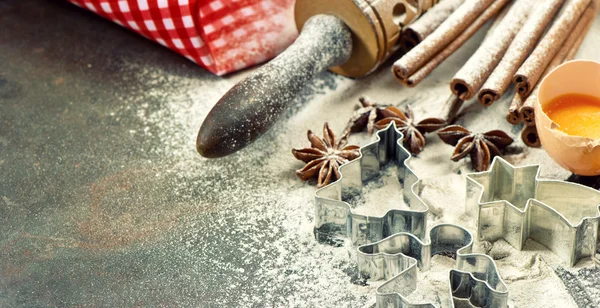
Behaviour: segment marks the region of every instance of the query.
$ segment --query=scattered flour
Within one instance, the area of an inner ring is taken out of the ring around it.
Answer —
[[[383,169],[380,177],[369,182],[365,185],[362,192],[346,200],[353,208],[353,213],[357,214],[373,216],[384,216],[389,210],[396,209],[408,209],[403,200],[402,192],[403,187],[398,180],[398,170],[395,165],[390,165]]]
[[[561,259],[541,245],[531,240],[527,241],[523,250],[519,252],[502,239],[493,244],[485,243],[479,247],[484,246],[488,249],[482,249],[476,252],[486,253],[496,260],[496,263],[500,269],[502,277],[508,285],[509,289],[509,307],[526,307],[535,303],[536,308],[539,305],[545,307],[578,307],[573,299],[569,294],[560,278],[556,275],[554,269],[562,263]]]
[[[431,266],[429,270],[424,272],[420,271],[418,272],[419,282],[417,285],[417,289],[406,298],[413,303],[432,303],[438,307],[450,307],[453,302],[449,293],[449,270],[454,266],[455,260],[445,256],[437,255],[432,257],[431,262]]]
[[[353,112],[359,96],[367,95],[381,102],[403,106],[409,104],[418,119],[439,115],[439,108],[449,94],[448,81],[478,44],[472,39],[416,88],[400,88],[387,67],[359,81],[328,74],[321,75],[302,95],[278,124],[267,134],[242,152],[219,160],[202,159],[195,151],[195,137],[202,121],[214,103],[237,81],[248,73],[206,81],[187,76],[170,75],[161,71],[142,71],[138,79],[142,82],[170,83],[174,89],[169,93],[149,91],[156,101],[138,102],[131,98],[131,105],[146,128],[130,133],[160,140],[161,145],[149,149],[165,158],[156,165],[170,166],[160,176],[177,183],[176,193],[195,206],[204,209],[201,213],[192,212],[181,216],[180,236],[173,241],[183,243],[181,249],[188,252],[185,258],[172,261],[198,265],[192,274],[208,285],[196,295],[216,305],[295,307],[372,307],[375,302],[375,288],[383,282],[364,282],[357,278],[355,249],[347,243],[340,248],[317,243],[314,238],[313,183],[303,183],[295,177],[294,170],[304,166],[290,154],[290,148],[309,146],[305,131],[310,129],[320,134],[324,122],[328,121],[335,132],[341,132]],[[502,241],[494,243],[476,243],[476,250],[489,254],[497,260],[501,276],[505,278],[510,290],[509,307],[577,307],[556,271],[562,264],[555,255],[539,245],[529,241],[523,251],[519,252]],[[430,227],[438,223],[456,223],[472,229],[473,218],[464,213],[465,174],[471,172],[469,159],[455,163],[449,160],[453,149],[439,140],[434,134],[428,134],[426,148],[410,165],[423,180],[423,197],[432,210],[427,223]],[[486,110],[476,102],[465,104],[465,114],[457,121],[472,130],[483,132],[493,129],[503,129],[516,139],[505,159],[514,164],[540,164],[543,177],[566,179],[570,174],[555,164],[542,150],[525,148],[518,137],[520,132],[503,119],[510,98],[504,97]],[[396,204],[382,201],[401,197],[400,187],[390,167],[380,180],[365,186],[364,194],[355,198],[356,211],[377,216]],[[448,300],[444,285],[454,260],[436,255],[431,271],[419,273],[419,289],[410,297],[417,301],[425,300],[442,303]],[[349,142],[363,145],[373,138],[365,133],[352,135]],[[589,277],[590,264],[572,270],[577,277]],[[214,282],[228,281],[225,289],[216,294]],[[590,294],[600,304],[600,290]],[[126,110],[116,110],[113,117],[119,118]],[[223,256],[223,247],[227,247],[232,253]],[[220,245],[220,250],[206,249],[212,245]],[[174,203],[174,209],[182,206]]]

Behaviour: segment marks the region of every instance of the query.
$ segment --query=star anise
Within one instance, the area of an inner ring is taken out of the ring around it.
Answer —
[[[371,99],[367,97],[360,97],[359,100],[362,106],[358,109],[357,109],[352,117],[349,121],[346,129],[353,133],[360,132],[366,127],[369,134],[373,133],[375,129],[375,122],[383,118],[382,112],[388,105],[381,105],[377,103]]]
[[[435,131],[445,126],[446,122],[444,119],[438,118],[427,118],[415,124],[414,119],[414,115],[407,105],[405,113],[395,107],[391,106],[382,111],[383,118],[375,124],[378,129],[382,129],[388,126],[391,122],[395,123],[397,128],[403,133],[404,137],[403,142],[410,152],[414,154],[419,154],[424,149],[426,142],[423,134]]]
[[[302,169],[296,171],[297,176],[304,181],[317,176],[318,180],[318,188],[322,187],[340,178],[338,167],[344,164],[359,157],[359,146],[353,145],[347,146],[348,131],[343,134],[337,143],[334,134],[326,122],[323,129],[323,138],[319,138],[309,129],[307,134],[308,139],[311,143],[311,148],[296,149],[292,149],[292,153],[297,159],[307,163]]]
[[[471,157],[471,163],[474,169],[479,172],[486,171],[490,164],[492,159],[496,156],[501,156],[501,151],[512,143],[514,140],[501,130],[495,130],[484,133],[474,133],[459,125],[452,125],[443,129],[438,132],[438,136],[447,144],[455,146],[455,150],[452,155],[451,160],[458,161],[468,155]]]

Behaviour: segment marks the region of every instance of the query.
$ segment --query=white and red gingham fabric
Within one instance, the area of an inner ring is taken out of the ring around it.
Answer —
[[[90,10],[122,26],[132,30],[175,51],[216,74],[221,75],[263,62],[275,56],[289,45],[297,35],[293,15],[293,7],[295,0],[67,0],[79,6]]]

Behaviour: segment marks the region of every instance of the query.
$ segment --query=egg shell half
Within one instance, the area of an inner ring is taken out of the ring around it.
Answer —
[[[543,108],[555,98],[564,94],[575,93],[590,95],[600,98],[600,63],[588,60],[574,60],[562,64],[549,73],[541,82],[535,108],[535,119],[539,136],[543,147],[556,162],[564,168],[578,175],[589,176],[600,175],[600,141],[585,137],[568,135],[557,128],[557,124],[546,115]]]

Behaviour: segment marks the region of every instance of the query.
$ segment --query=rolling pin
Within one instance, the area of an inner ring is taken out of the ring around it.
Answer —
[[[398,49],[398,40],[403,26],[413,21],[423,12],[439,1],[437,0],[297,0],[295,7],[295,19],[300,35],[292,45],[282,53],[230,89],[216,104],[206,117],[200,128],[197,139],[197,150],[203,157],[214,158],[222,157],[236,152],[254,141],[268,130],[288,107],[301,89],[317,75],[328,69],[333,72],[345,76],[355,78],[364,76],[372,72],[392,54]]]

